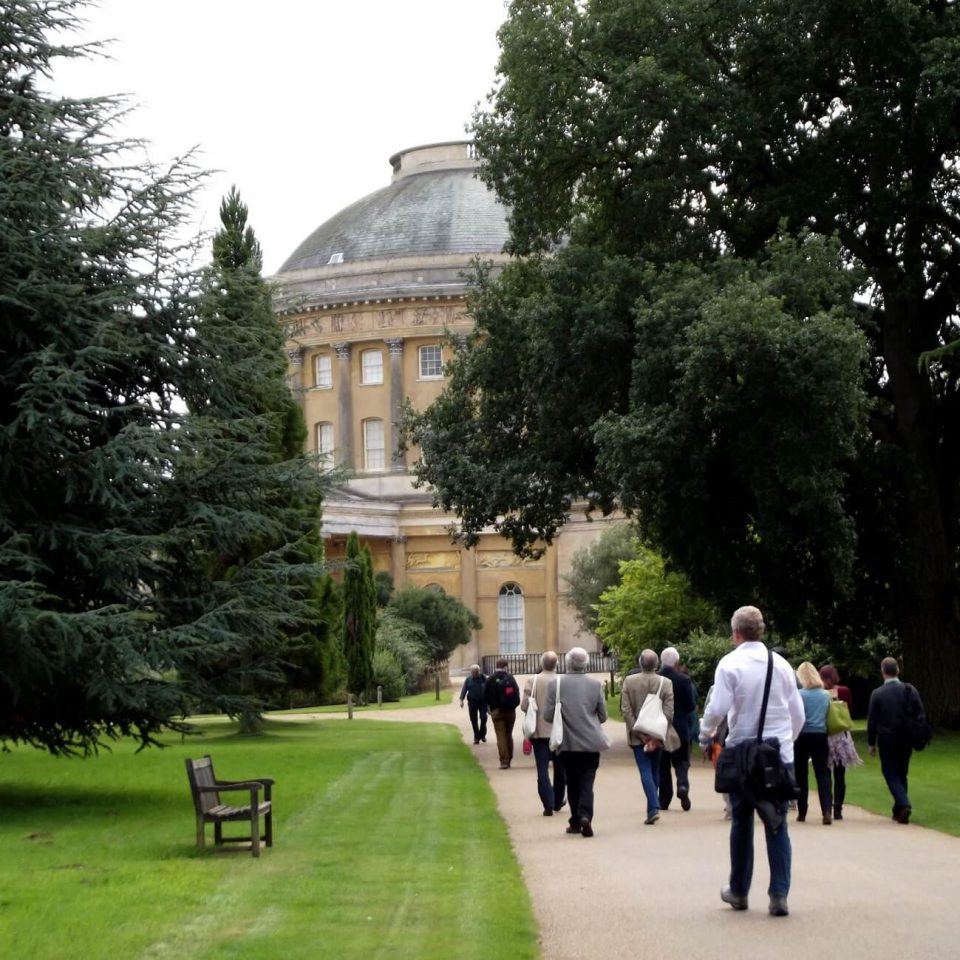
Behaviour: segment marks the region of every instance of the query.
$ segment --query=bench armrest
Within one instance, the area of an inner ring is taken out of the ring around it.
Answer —
[[[252,778],[248,781],[216,781],[216,785],[226,787],[237,785],[243,786],[244,785],[251,782],[256,782],[266,786],[272,786],[276,781],[272,778]]]
[[[212,793],[246,790],[250,790],[258,792],[266,787],[261,781],[237,781],[239,782],[222,783],[218,783],[214,785],[198,785],[197,788],[200,793]]]

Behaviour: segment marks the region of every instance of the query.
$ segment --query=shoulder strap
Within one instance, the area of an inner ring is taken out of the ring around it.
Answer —
[[[660,681],[658,687],[657,693],[658,699],[661,695],[664,678],[661,674]]]
[[[558,673],[556,680],[556,700],[559,705],[560,702],[560,676]]]
[[[759,721],[757,739],[757,743],[761,743],[763,738],[763,731],[769,696],[772,678],[773,662],[773,655],[772,651],[768,649],[768,659],[766,675]]]

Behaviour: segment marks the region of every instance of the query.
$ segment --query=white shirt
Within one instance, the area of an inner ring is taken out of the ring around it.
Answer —
[[[760,641],[744,641],[720,660],[716,670],[713,692],[706,707],[701,726],[701,739],[712,737],[723,718],[727,716],[729,731],[726,742],[730,745],[757,737],[768,658],[768,648]],[[787,661],[773,653],[773,671],[763,734],[764,738],[778,737],[782,761],[793,764],[794,758],[793,742],[801,731],[805,720],[803,703],[798,691],[795,674]]]

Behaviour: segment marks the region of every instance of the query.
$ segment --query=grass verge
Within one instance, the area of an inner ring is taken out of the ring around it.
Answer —
[[[441,688],[439,701],[436,697],[436,692],[430,691],[405,697],[397,701],[384,702],[381,707],[374,703],[363,706],[354,705],[354,712],[376,713],[382,710],[387,711],[429,707],[446,705],[452,702],[453,690]],[[320,713],[347,714],[347,704],[330,704],[324,706],[292,708],[287,710],[270,711],[267,716],[275,714],[311,714]]]
[[[126,742],[89,760],[54,759],[35,750],[17,749],[0,757],[0,936],[5,956],[35,960],[123,960],[127,958],[211,960],[256,956],[298,958],[482,958],[489,952],[488,929],[492,919],[511,934],[511,958],[537,957],[536,930],[527,896],[488,782],[453,728],[438,725],[269,721],[264,736],[245,738],[223,723],[212,724],[197,738],[168,738],[169,749],[137,752]],[[183,757],[212,753],[220,778],[275,777],[275,846],[255,861],[240,845],[225,852],[197,854]]]

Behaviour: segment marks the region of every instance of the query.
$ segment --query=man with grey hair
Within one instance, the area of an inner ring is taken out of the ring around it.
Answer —
[[[566,782],[562,765],[549,749],[551,726],[543,715],[543,706],[546,701],[548,684],[556,680],[558,657],[554,651],[546,651],[541,658],[541,672],[526,681],[520,709],[526,714],[531,707],[532,700],[536,714],[536,730],[530,738],[537,769],[537,789],[543,808],[543,816],[551,816],[565,805]],[[553,766],[553,779],[551,783],[550,772],[551,762]]]
[[[484,699],[484,689],[487,678],[483,675],[479,664],[471,664],[469,675],[465,679],[459,696],[461,709],[466,699],[471,724],[473,731],[475,745],[486,741],[488,709]]]
[[[672,771],[676,772],[676,793],[684,812],[691,809],[689,794],[690,739],[691,718],[696,714],[697,706],[692,680],[679,670],[680,655],[675,647],[669,646],[662,651],[660,657],[660,675],[670,680],[673,688],[674,713],[672,723],[681,745],[673,751],[663,751],[660,760],[660,772],[658,789],[660,810],[667,810],[674,796]]]
[[[765,739],[778,738],[782,763],[792,771],[794,760],[793,743],[805,723],[805,713],[792,668],[782,657],[768,650],[763,641],[765,627],[761,611],[752,605],[738,608],[731,619],[733,651],[722,658],[717,666],[713,690],[701,725],[700,744],[707,749],[722,719],[726,718],[729,728],[726,747],[757,738],[759,732]],[[730,791],[732,814],[730,844],[731,868],[729,882],[721,891],[721,899],[735,910],[746,910],[753,869],[753,843],[755,803],[749,794]],[[776,808],[780,822],[776,829],[764,821],[767,854],[770,868],[769,911],[772,916],[785,916],[789,913],[787,900],[791,877],[791,848],[786,820],[787,801],[777,801]],[[758,730],[768,670],[771,678],[763,730]]]
[[[563,739],[558,752],[565,773],[570,812],[567,833],[590,837],[594,835],[592,824],[594,813],[594,785],[600,754],[608,745],[601,726],[608,719],[601,684],[597,680],[586,675],[589,658],[587,653],[582,647],[573,647],[566,656],[566,674],[549,682],[543,710],[543,718],[549,726],[553,723],[555,712],[559,703],[563,725]]]

